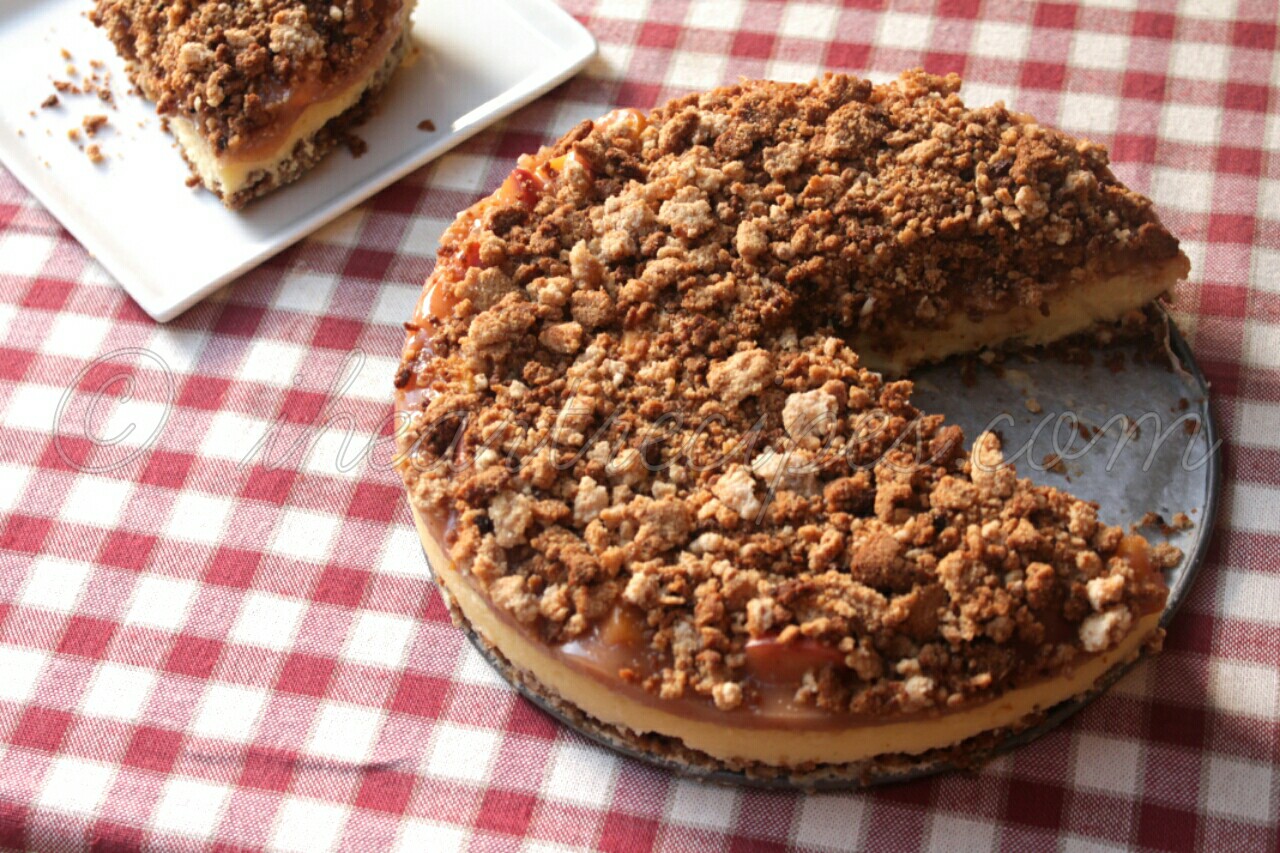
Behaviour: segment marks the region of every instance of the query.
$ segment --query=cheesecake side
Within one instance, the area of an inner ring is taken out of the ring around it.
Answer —
[[[500,611],[454,565],[428,525],[415,513],[420,538],[435,578],[465,626],[519,673],[522,683],[551,704],[573,706],[625,742],[651,735],[674,739],[718,769],[736,771],[756,765],[806,773],[818,766],[843,767],[843,774],[854,774],[869,762],[890,757],[918,757],[927,753],[957,750],[950,758],[956,761],[967,742],[991,731],[1019,732],[1057,704],[1087,694],[1112,673],[1132,662],[1147,648],[1158,648],[1162,635],[1159,610],[1140,617],[1120,643],[1101,652],[1084,655],[1064,674],[1012,689],[960,710],[900,715],[888,719],[846,718],[834,714],[804,718],[753,719],[751,710],[708,715],[687,704],[656,702],[632,685],[579,666],[559,655]]]

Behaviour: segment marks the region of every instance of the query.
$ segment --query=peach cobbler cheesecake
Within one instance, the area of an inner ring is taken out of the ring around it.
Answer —
[[[1160,638],[1166,569],[1179,555],[1099,520],[1097,506],[1016,476],[992,432],[972,437],[911,405],[911,382],[883,375],[981,346],[1050,341],[1117,318],[1156,299],[1187,272],[1187,262],[1144,198],[1122,186],[1108,169],[1106,152],[1002,107],[967,108],[957,95],[960,80],[910,72],[886,86],[834,74],[808,85],[753,82],[678,99],[647,115],[627,109],[577,127],[553,146],[522,159],[498,192],[463,213],[443,236],[438,262],[411,320],[396,383],[404,479],[429,559],[455,613],[530,690],[617,742],[682,763],[799,778],[818,773],[855,778],[880,762],[962,757],[993,734],[1017,730],[1057,703],[1087,692]]]
[[[300,177],[347,137],[348,131],[366,117],[375,100],[407,53],[414,0],[255,0],[251,2],[198,1],[162,4],[146,0],[97,0],[90,18],[105,30],[127,64],[131,80],[156,107],[180,145],[194,177],[232,209]]]

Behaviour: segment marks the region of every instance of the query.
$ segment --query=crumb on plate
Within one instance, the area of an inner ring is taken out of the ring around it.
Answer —
[[[107,115],[97,114],[85,116],[82,122],[83,129],[89,137],[94,137],[109,121]]]

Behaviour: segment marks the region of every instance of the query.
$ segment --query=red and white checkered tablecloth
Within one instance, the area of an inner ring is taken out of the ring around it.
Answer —
[[[584,75],[393,187],[167,326],[153,324],[24,189],[0,169],[0,848],[51,850],[502,850],[1061,849],[1276,849],[1280,804],[1280,71],[1277,0],[1097,1],[1084,4],[993,0],[782,2],[767,0],[564,0],[600,41],[601,54]],[[643,106],[746,76],[804,80],[826,67],[885,78],[910,65],[962,73],[972,104],[1002,99],[1043,119],[1110,144],[1117,174],[1154,198],[1194,264],[1178,296],[1178,316],[1214,388],[1214,410],[1228,441],[1225,507],[1208,564],[1169,633],[1167,649],[1054,734],[971,775],[952,775],[863,794],[809,796],[705,787],[612,755],[569,733],[513,694],[456,632],[428,578],[396,477],[389,469],[389,395],[402,329],[450,216],[499,182],[515,156],[616,105]]]

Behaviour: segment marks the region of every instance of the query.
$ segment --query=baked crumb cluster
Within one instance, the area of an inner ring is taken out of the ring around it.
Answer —
[[[1080,654],[1106,650],[1164,601],[1160,567],[1178,557],[1098,521],[1095,506],[1017,477],[1002,461],[997,435],[981,434],[966,453],[961,430],[911,407],[909,384],[866,371],[845,341],[851,332],[933,324],[954,311],[977,313],[1039,298],[1081,270],[1178,252],[1145,200],[1120,186],[1107,169],[1105,151],[994,107],[967,110],[956,95],[959,79],[910,72],[886,86],[838,75],[805,85],[752,82],[674,101],[646,117],[628,112],[584,124],[519,167],[499,193],[467,212],[447,231],[396,381],[406,412],[404,476],[416,508],[440,528],[451,555],[497,606],[549,644],[593,637],[621,613],[638,626],[636,665],[619,673],[664,698],[702,697],[727,710],[758,701],[761,645],[815,661],[795,680],[795,699],[827,710],[874,714],[958,706],[1057,670]]]
[[[158,3],[147,0],[98,0],[90,18],[105,29],[121,55],[132,63],[131,76],[162,115],[182,115],[192,120],[220,152],[252,144],[253,137],[289,109],[288,95],[302,92],[323,93],[326,86],[339,84],[366,66],[370,50],[395,22],[401,0],[249,0],[245,2],[210,2],[198,0]]]

